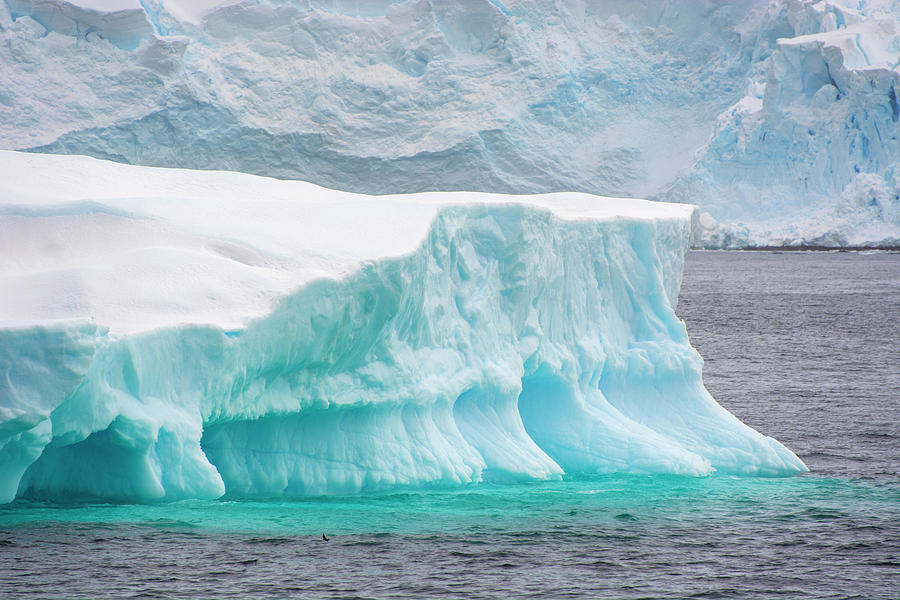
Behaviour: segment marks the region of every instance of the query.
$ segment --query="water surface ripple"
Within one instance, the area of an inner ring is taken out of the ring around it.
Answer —
[[[697,253],[689,256],[678,311],[705,360],[704,379],[715,397],[744,421],[792,447],[813,470],[809,475],[782,479],[616,475],[567,477],[564,481],[497,484],[344,497],[230,501],[188,501],[157,505],[54,505],[21,501],[0,508],[0,598],[706,598],[897,599],[900,595],[900,440],[897,429],[900,397],[900,255],[883,253]]]

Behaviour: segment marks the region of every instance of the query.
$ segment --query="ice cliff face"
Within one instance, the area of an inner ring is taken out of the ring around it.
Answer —
[[[462,189],[524,193],[573,190],[644,196],[672,177],[710,133],[713,118],[740,94],[756,43],[742,40],[728,24],[768,18],[750,2],[710,10],[691,1],[675,12],[658,3],[622,11],[611,6],[545,2],[505,6],[485,0],[418,2],[248,2],[211,11],[197,24],[173,19],[165,4],[105,15],[55,2],[9,2],[11,22],[0,23],[13,46],[2,60],[11,66],[8,111],[0,116],[7,147],[92,155],[140,164],[228,169],[311,181],[333,188],[372,193]],[[118,22],[130,23],[126,36]],[[646,26],[664,21],[662,30]],[[114,40],[105,30],[120,32]]]
[[[701,362],[673,310],[691,230],[692,206],[571,194],[514,197],[467,192],[373,198],[243,174],[134,167],[82,157],[0,152],[0,399],[0,497],[137,499],[339,493],[431,484],[450,485],[493,479],[557,477],[564,472],[630,471],[651,473],[785,475],[806,469],[783,445],[747,427],[713,401],[701,383]]]
[[[897,3],[734,0],[707,3],[690,0],[629,3],[607,0],[585,2],[468,0],[370,1],[283,0],[179,2],[168,0],[3,0],[0,4],[0,147],[89,155],[137,164],[232,170],[312,181],[329,187],[369,193],[462,190],[513,192],[581,191],[700,203],[706,243],[716,245],[787,243],[893,244],[900,235],[897,202]]]
[[[791,4],[788,16],[794,36],[779,39],[762,78],[749,82],[748,94],[718,118],[714,135],[700,150],[690,172],[659,195],[664,199],[697,202],[710,214],[701,219],[703,237],[709,245],[731,247],[752,244],[791,245],[799,243],[828,246],[896,244],[900,241],[900,108],[897,96],[900,85],[900,13],[895,2],[872,8],[872,16],[834,3]]]

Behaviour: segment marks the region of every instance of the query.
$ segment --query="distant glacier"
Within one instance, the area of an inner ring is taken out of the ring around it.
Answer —
[[[327,187],[370,194],[459,190],[516,193],[575,191],[699,204],[698,243],[711,247],[740,247],[757,245],[888,246],[900,244],[900,6],[896,0],[783,1],[743,0],[554,1],[550,0],[269,0],[177,2],[166,0],[2,0],[0,12],[0,148],[87,155],[133,164],[227,170],[310,181]]]

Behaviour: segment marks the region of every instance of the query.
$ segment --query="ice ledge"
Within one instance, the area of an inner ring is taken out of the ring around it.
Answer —
[[[320,278],[344,278],[369,262],[411,254],[419,247],[439,213],[454,207],[517,204],[548,211],[561,220],[676,222],[690,222],[694,206],[566,193],[525,196],[463,192],[411,194],[375,197],[323,188],[306,182],[281,180],[238,173],[139,167],[82,157],[0,151],[0,286],[15,293],[0,296],[0,313],[4,322],[88,318],[119,334],[192,323],[235,329],[270,312],[280,298],[303,285]]]

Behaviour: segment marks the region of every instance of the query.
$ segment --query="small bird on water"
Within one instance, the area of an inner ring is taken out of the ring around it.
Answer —
[[[329,539],[323,532],[322,536],[322,540],[325,541],[329,541]]]

